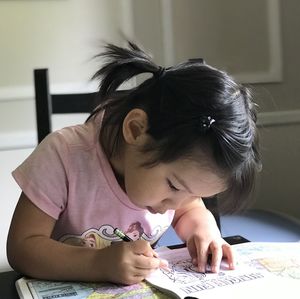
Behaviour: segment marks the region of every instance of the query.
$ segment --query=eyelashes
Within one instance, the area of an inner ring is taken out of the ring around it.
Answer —
[[[172,191],[176,192],[181,191],[179,189],[175,187],[169,179],[167,179],[167,183],[169,187]]]

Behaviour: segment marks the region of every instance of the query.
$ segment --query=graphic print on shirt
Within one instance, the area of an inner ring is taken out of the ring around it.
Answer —
[[[70,245],[77,246],[88,247],[100,249],[110,246],[112,242],[122,241],[119,237],[114,234],[115,227],[108,224],[104,224],[99,229],[91,228],[83,232],[81,235],[67,234],[61,237],[59,241]],[[146,234],[142,225],[139,221],[137,221],[130,224],[127,228],[123,229],[119,227],[118,228],[122,229],[125,234],[129,236],[133,241],[140,239],[147,240],[150,244],[154,244],[165,231],[168,227],[155,226],[150,234]]]

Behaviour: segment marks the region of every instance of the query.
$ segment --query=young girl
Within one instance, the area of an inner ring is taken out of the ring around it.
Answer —
[[[212,271],[217,272],[222,256],[227,257],[230,269],[234,268],[233,250],[221,237],[213,216],[206,208],[202,199],[222,193],[221,201],[228,210],[233,210],[243,205],[253,188],[255,175],[260,163],[257,147],[256,113],[248,91],[225,73],[205,64],[199,58],[166,69],[158,66],[151,61],[150,57],[134,44],[129,42],[129,49],[107,44],[105,53],[100,54],[107,62],[93,77],[101,79],[99,94],[100,105],[83,125],[68,127],[48,135],[44,140],[13,174],[22,191],[11,224],[7,245],[8,260],[15,270],[27,275],[43,279],[93,281],[108,281],[127,284],[139,283],[152,271],[164,265],[150,245],[155,243],[170,225],[186,243],[193,262],[200,271],[205,271],[208,254],[212,254]],[[142,73],[150,73],[150,77],[137,87],[127,91],[116,91],[119,86],[127,80]],[[114,233],[116,227],[131,235],[133,242],[122,242]]]

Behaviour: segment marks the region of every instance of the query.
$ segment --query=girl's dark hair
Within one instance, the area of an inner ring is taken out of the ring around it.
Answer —
[[[110,140],[109,154],[113,155],[118,150],[122,140],[122,127],[123,121],[129,111],[135,108],[143,109],[147,113],[148,119],[148,133],[152,138],[153,142],[148,143],[143,150],[152,153],[152,159],[145,165],[150,167],[159,163],[168,163],[180,158],[196,159],[195,153],[199,152],[198,162],[203,163],[203,153],[208,153],[216,163],[218,170],[225,174],[228,182],[228,189],[222,194],[219,207],[221,212],[234,212],[245,206],[254,188],[256,174],[261,165],[258,149],[258,138],[256,124],[256,113],[255,106],[252,101],[249,89],[237,83],[227,74],[204,63],[202,59],[192,59],[177,65],[165,69],[155,64],[150,57],[135,44],[130,41],[128,48],[122,48],[111,44],[107,44],[103,53],[97,55],[105,60],[104,66],[95,73],[94,78],[101,79],[99,93],[100,106],[90,115],[89,120],[100,111],[105,110],[105,116],[102,124],[100,138]],[[118,87],[129,79],[143,73],[150,73],[151,76],[138,86],[126,91],[117,91]]]

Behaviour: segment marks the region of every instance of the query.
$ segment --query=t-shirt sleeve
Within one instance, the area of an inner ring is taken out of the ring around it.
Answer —
[[[65,208],[67,202],[68,192],[67,165],[68,147],[62,133],[55,132],[50,134],[41,142],[27,159],[17,168],[11,173],[22,190],[31,201],[35,205],[50,216],[57,220],[60,214]]]

